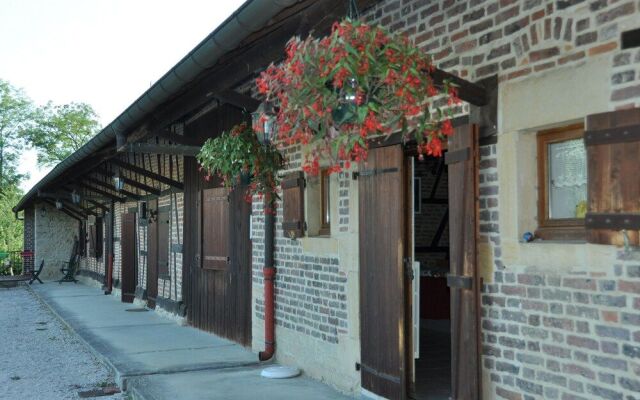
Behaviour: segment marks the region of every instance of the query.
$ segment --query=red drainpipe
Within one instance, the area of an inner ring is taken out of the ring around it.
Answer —
[[[264,258],[265,262],[263,270],[264,280],[264,286],[265,344],[265,350],[259,353],[259,361],[265,361],[271,359],[275,352],[275,300],[274,285],[276,273],[276,269],[274,265],[274,215],[268,212],[265,216],[265,242],[264,247],[265,251]]]

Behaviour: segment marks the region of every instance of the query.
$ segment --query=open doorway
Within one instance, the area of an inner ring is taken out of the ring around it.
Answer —
[[[427,399],[431,400],[450,399],[452,386],[451,351],[450,289],[447,285],[447,275],[450,270],[448,168],[443,158],[426,157],[420,161],[414,157],[413,168],[413,196],[414,212],[413,216],[414,290],[413,310],[415,375],[414,398],[420,400]]]

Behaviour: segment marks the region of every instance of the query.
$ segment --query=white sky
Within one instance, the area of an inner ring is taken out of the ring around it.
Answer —
[[[245,0],[0,0],[0,77],[21,88],[38,104],[43,104],[50,100],[57,104],[79,101],[89,103],[99,115],[102,126],[106,126],[139,96],[240,6]],[[30,173],[31,179],[21,184],[24,191],[28,190],[49,171],[37,169],[35,151],[29,151],[24,154],[21,164],[21,171]]]

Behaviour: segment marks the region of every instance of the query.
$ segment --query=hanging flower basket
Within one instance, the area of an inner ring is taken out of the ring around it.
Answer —
[[[459,103],[455,87],[446,83],[438,88],[430,75],[434,69],[429,57],[403,36],[390,34],[384,28],[346,19],[333,25],[331,34],[321,39],[308,38],[304,40],[293,38],[287,43],[285,60],[277,65],[271,64],[257,80],[258,91],[277,106],[278,139],[282,145],[302,144],[306,150],[303,168],[307,173],[318,174],[321,157],[330,160],[330,172],[340,171],[342,167],[349,167],[350,162],[367,159],[368,139],[380,135],[389,135],[397,130],[403,132],[406,139],[416,139],[419,154],[442,155],[442,141],[454,132],[450,120],[452,114],[451,107],[441,109],[434,106],[434,101],[444,97],[447,106]]]
[[[229,132],[223,132],[219,137],[208,139],[204,144],[196,157],[200,165],[200,169],[207,172],[205,179],[209,180],[214,173],[221,178],[225,187],[234,188],[240,185],[248,184],[246,200],[250,202],[253,195],[266,196],[268,206],[264,212],[272,212],[275,199],[275,191],[279,183],[278,172],[282,166],[283,158],[274,146],[266,146],[259,143],[255,131],[245,123],[234,126]]]

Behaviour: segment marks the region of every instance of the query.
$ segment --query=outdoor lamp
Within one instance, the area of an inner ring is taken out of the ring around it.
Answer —
[[[114,186],[117,192],[123,189],[125,184],[124,179],[121,177],[120,177],[119,173],[115,173],[117,174],[113,177]]]
[[[45,217],[46,213],[46,207],[44,206],[42,206],[40,210],[40,215],[41,217]]]
[[[61,210],[63,208],[63,204],[62,201],[58,200],[55,200],[55,205],[56,209]]]
[[[73,204],[79,204],[81,200],[81,198],[79,194],[74,190],[71,194],[71,199]]]
[[[256,110],[256,111],[252,113],[252,124],[258,140],[263,145],[269,145],[272,141],[276,132],[276,117],[274,108],[271,102],[262,102]]]

